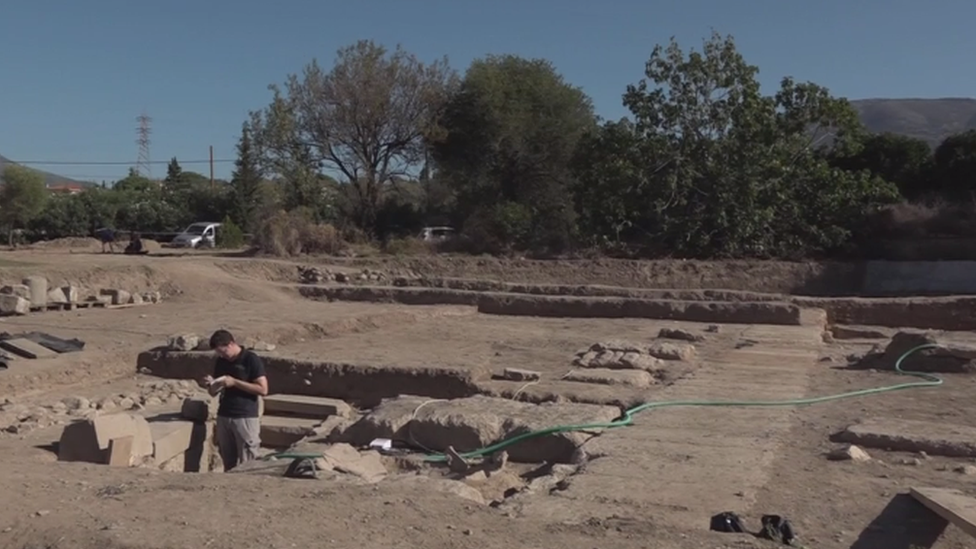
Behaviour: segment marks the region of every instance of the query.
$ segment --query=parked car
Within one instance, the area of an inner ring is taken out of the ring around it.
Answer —
[[[216,247],[216,236],[221,224],[212,222],[198,222],[192,224],[174,238],[171,244],[174,247],[182,247],[199,248],[201,247],[212,248]]]
[[[430,227],[424,227],[421,231],[419,237],[421,240],[428,241],[435,241],[446,240],[455,236],[456,232],[454,228],[446,226],[434,226]]]

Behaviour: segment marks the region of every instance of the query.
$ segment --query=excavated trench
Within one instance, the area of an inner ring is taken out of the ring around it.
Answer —
[[[530,438],[493,453],[467,460],[467,470],[424,459],[428,455],[445,453],[449,448],[464,455],[510,438],[557,425],[608,423],[620,417],[623,406],[556,400],[536,403],[485,394],[484,384],[493,378],[488,366],[469,368],[440,367],[418,368],[315,362],[265,355],[263,360],[276,393],[263,400],[262,442],[267,452],[319,456],[318,478],[352,478],[357,482],[426,483],[428,489],[447,491],[472,501],[497,506],[514,497],[557,490],[589,460],[584,444],[601,431],[555,433]],[[213,368],[211,353],[154,349],[138,355],[138,372],[171,380],[199,379]],[[254,462],[233,472],[242,474],[285,475],[293,459]],[[220,469],[214,458],[207,465],[184,471]],[[388,439],[388,448],[359,450]],[[208,420],[205,412],[188,413],[199,422]],[[162,468],[179,471],[179,463]]]

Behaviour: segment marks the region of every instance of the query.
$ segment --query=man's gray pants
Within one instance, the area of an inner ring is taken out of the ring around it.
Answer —
[[[250,418],[234,418],[218,416],[216,423],[216,440],[225,471],[229,471],[238,465],[256,459],[260,444],[260,419],[256,417]]]

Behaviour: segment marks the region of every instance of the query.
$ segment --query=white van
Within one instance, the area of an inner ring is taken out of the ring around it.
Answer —
[[[455,229],[447,226],[431,226],[429,227],[424,227],[421,231],[419,237],[421,240],[428,241],[438,241],[447,240],[455,236]]]
[[[184,247],[197,248],[201,247],[212,248],[216,247],[216,235],[221,223],[205,222],[199,222],[192,224],[176,236],[172,242],[172,247]]]

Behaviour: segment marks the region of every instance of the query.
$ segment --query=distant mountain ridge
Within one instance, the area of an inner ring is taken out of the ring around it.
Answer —
[[[976,99],[971,98],[905,99],[890,99],[877,98],[850,101],[860,115],[861,121],[869,131],[877,133],[888,132],[922,139],[934,147],[938,146],[946,137],[969,130],[976,129]]]
[[[95,185],[90,182],[80,181],[69,178],[41,170],[35,170],[42,174],[44,178],[44,182],[46,186],[75,185],[90,186]],[[8,164],[16,164],[16,162],[0,155],[0,175]]]

